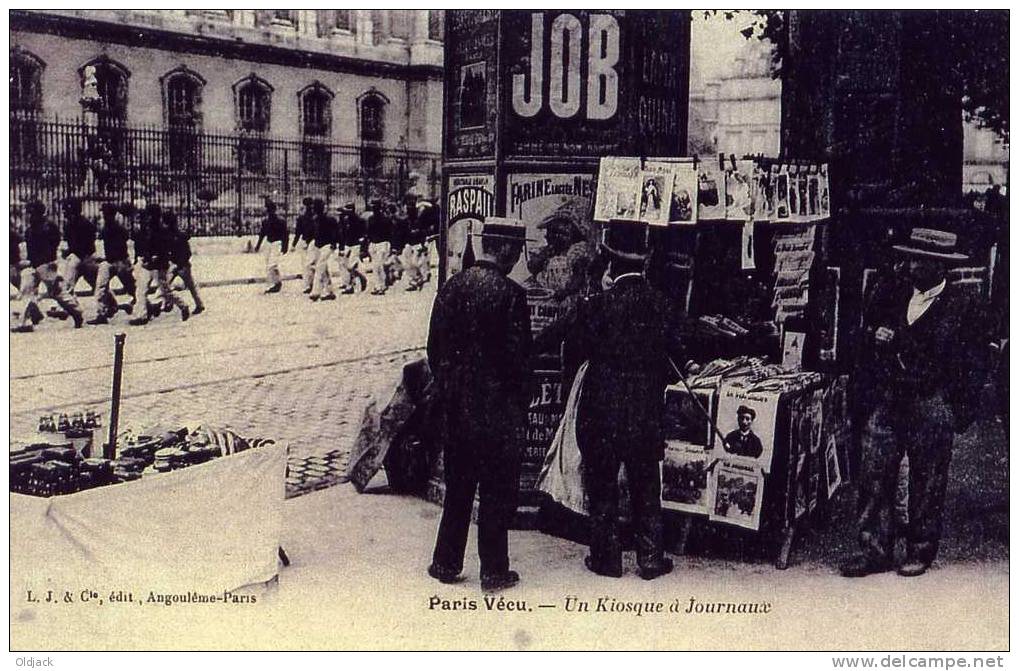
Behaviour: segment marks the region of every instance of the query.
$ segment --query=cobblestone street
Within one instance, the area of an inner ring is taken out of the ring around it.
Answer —
[[[287,282],[281,295],[265,296],[257,285],[208,288],[202,292],[208,311],[182,323],[176,314],[168,314],[143,327],[129,327],[123,314],[110,325],[72,330],[69,322],[47,319],[35,333],[11,336],[11,434],[14,439],[34,432],[40,414],[95,409],[108,421],[115,332],[127,332],[120,427],[205,423],[232,429],[243,435],[271,437],[289,443],[293,461],[349,450],[364,406],[376,388],[392,383],[404,363],[422,355],[434,286],[428,285],[424,292],[404,292],[400,285],[382,297],[360,294],[339,297],[335,302],[313,303],[300,293],[300,282]],[[91,298],[82,299],[89,310]]]

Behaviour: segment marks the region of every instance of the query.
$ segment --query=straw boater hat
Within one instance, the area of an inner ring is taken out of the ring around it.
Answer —
[[[522,242],[535,242],[533,240],[526,238],[526,229],[522,222],[512,219],[500,217],[487,217],[481,231],[473,234],[478,237],[487,238],[497,238]]]
[[[611,220],[604,233],[600,248],[612,257],[627,261],[638,262],[644,261],[648,257],[647,225],[642,222],[623,220]]]
[[[908,242],[904,244],[893,245],[894,250],[911,255],[948,261],[964,261],[968,259],[967,255],[956,250],[957,234],[933,229],[921,228],[914,228],[911,232]]]

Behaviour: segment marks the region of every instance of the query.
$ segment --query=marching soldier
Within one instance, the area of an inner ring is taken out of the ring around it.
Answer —
[[[316,231],[316,218],[313,199],[305,197],[302,201],[305,209],[303,213],[297,217],[291,249],[302,249],[304,253],[302,276],[303,287],[302,293],[311,294],[313,285],[318,252],[318,248],[314,243]]]
[[[371,293],[375,295],[383,295],[387,289],[387,281],[386,262],[390,253],[391,222],[383,208],[382,201],[374,198],[371,202],[371,207],[366,216],[368,250],[371,260],[373,277],[372,281],[373,287]]]
[[[136,272],[136,290],[135,307],[142,312],[128,321],[130,325],[137,326],[146,324],[161,311],[160,306],[149,306],[146,295],[149,285],[154,282],[160,295],[162,308],[171,309],[174,304],[180,309],[182,322],[190,317],[190,309],[170,290],[168,274],[170,251],[173,241],[162,220],[162,209],[158,204],[148,203],[141,218],[140,226],[135,236]]]
[[[529,398],[531,332],[525,290],[506,276],[519,259],[525,239],[523,226],[486,224],[482,233],[483,258],[472,267],[455,275],[440,289],[433,306],[427,348],[429,365],[435,376],[441,407],[446,493],[429,575],[443,583],[457,582],[462,569],[475,492],[479,493],[478,524],[478,548],[482,589],[497,590],[517,584],[520,576],[509,568],[507,531],[514,511],[519,475],[519,454],[515,436],[525,421]]]
[[[195,304],[190,315],[197,315],[204,312],[204,305],[199,294],[196,281],[193,276],[191,261],[192,251],[190,247],[190,235],[185,231],[180,230],[176,214],[169,210],[164,213],[164,219],[166,223],[167,233],[170,239],[170,248],[169,257],[173,267],[170,276],[176,275],[182,279]]]
[[[358,258],[358,251],[363,233],[363,221],[356,215],[354,202],[347,202],[339,211],[339,220],[340,240],[338,248],[339,287],[342,294],[354,294],[353,280],[356,270]]]
[[[48,295],[56,301],[58,305],[70,315],[76,328],[80,328],[84,320],[80,309],[72,293],[65,293],[62,280],[57,271],[57,252],[61,238],[59,228],[45,217],[45,207],[39,200],[33,200],[27,205],[28,225],[25,236],[26,242],[26,253],[29,265],[22,270],[20,296],[25,305],[22,323],[12,330],[19,332],[32,331],[35,322],[41,320],[41,311],[38,306],[38,290],[40,282],[46,287]]]
[[[285,221],[277,215],[277,204],[267,197],[265,202],[266,216],[263,220],[254,252],[259,252],[263,239],[267,241],[266,252],[266,274],[268,286],[264,293],[268,294],[280,292],[282,286],[282,280],[278,265],[280,255],[288,253],[288,233]],[[279,250],[275,246],[276,242],[281,244]]]
[[[336,298],[328,266],[329,262],[339,243],[340,232],[337,220],[326,213],[324,202],[320,199],[314,199],[315,224],[316,230],[313,244],[317,249],[317,259],[315,265],[314,282],[310,296],[311,301],[328,301]]]
[[[103,227],[99,233],[103,243],[104,255],[97,272],[96,293],[98,308],[97,316],[87,323],[92,324],[106,324],[119,309],[118,301],[109,289],[109,284],[112,277],[117,277],[132,299],[135,294],[135,283],[128,251],[128,242],[130,235],[125,219],[131,214],[131,205],[115,205],[111,203],[104,203],[102,207]],[[133,305],[129,303],[123,307],[130,314],[133,310]]]
[[[67,290],[72,296],[79,277],[84,276],[94,289],[97,280],[98,262],[96,251],[97,228],[95,223],[82,215],[82,202],[77,198],[66,198],[63,206],[65,219],[64,236],[67,246],[63,253],[64,261],[60,273]]]

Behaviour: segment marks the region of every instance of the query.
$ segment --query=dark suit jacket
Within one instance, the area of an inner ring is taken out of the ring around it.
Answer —
[[[642,278],[634,276],[620,278],[608,291],[593,295],[579,304],[574,333],[578,360],[589,362],[578,409],[578,441],[584,456],[620,458],[639,455],[661,460],[664,449],[661,430],[664,393],[669,377],[667,342],[667,299]]]
[[[433,304],[427,348],[429,365],[435,378],[442,408],[447,458],[452,454],[484,461],[486,456],[503,454],[514,448],[516,434],[524,423],[530,398],[531,367],[530,362],[531,337],[528,305],[524,289],[506,277],[493,264],[479,260],[476,265],[452,276],[440,289]]]
[[[875,291],[869,304],[865,306],[863,335],[855,373],[858,377],[858,387],[869,392],[871,397],[878,397],[880,393],[891,394],[899,400],[939,394],[949,403],[956,421],[956,428],[962,430],[972,421],[985,373],[981,335],[985,332],[981,312],[957,285],[949,284],[912,326],[907,323],[907,308],[914,289],[906,282],[896,282],[883,285],[880,291]],[[873,335],[881,326],[894,330],[896,336],[889,345],[878,345]]]
[[[731,432],[725,437],[725,441],[728,446],[727,452],[740,456],[755,458],[760,457],[763,452],[763,446],[759,438],[751,431],[744,437],[738,429]]]

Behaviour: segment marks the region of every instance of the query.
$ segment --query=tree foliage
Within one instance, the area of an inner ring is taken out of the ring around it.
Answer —
[[[936,17],[941,26],[940,34],[945,38],[931,52],[933,59],[927,65],[944,73],[945,82],[955,82],[961,91],[963,112],[968,120],[972,120],[980,127],[991,129],[1008,143],[1009,135],[1009,19],[1007,10],[940,10]],[[773,44],[773,77],[780,77],[782,64],[788,49],[788,27],[785,10],[752,10],[747,13],[752,17],[750,25],[740,31],[745,38],[767,40]],[[705,16],[720,14],[727,20],[735,20],[738,12],[724,10],[705,10]]]

